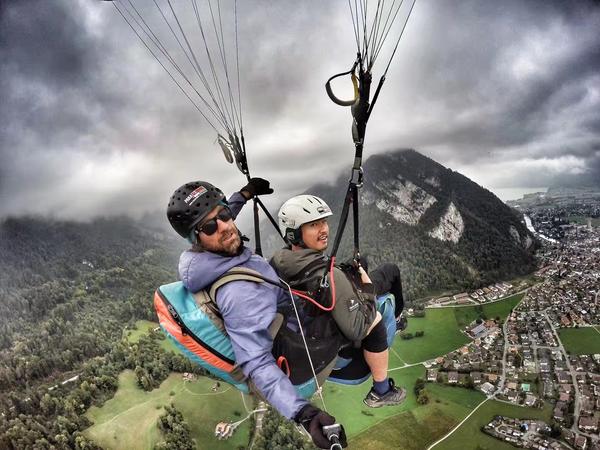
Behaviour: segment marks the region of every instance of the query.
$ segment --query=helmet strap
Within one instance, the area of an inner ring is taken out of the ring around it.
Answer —
[[[187,239],[192,245],[198,245],[199,243],[199,238],[198,240],[199,234],[199,233],[195,226],[190,233]]]
[[[300,227],[296,229],[290,228],[287,229],[285,235],[286,242],[291,245],[294,245],[302,247],[302,248],[306,248],[303,240],[302,237],[301,227]]]
[[[286,233],[286,242],[291,250],[293,246],[304,249],[308,248],[307,247],[302,238],[301,228],[297,229],[289,229]]]

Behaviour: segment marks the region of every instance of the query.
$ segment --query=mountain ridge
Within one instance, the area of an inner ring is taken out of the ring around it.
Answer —
[[[492,193],[461,174],[446,167],[412,149],[405,149],[371,156],[363,163],[364,183],[359,192],[360,212],[359,216],[361,253],[368,253],[371,265],[393,260],[400,265],[409,299],[414,299],[435,291],[450,289],[458,290],[529,273],[535,268],[534,252],[536,247],[535,240],[522,221],[520,216]],[[303,192],[316,195],[326,200],[334,212],[334,217],[330,220],[331,236],[335,236],[343,203],[342,193],[347,189],[347,175],[342,173],[332,185],[317,184]],[[352,253],[352,218],[348,219],[339,254],[341,258],[349,258]],[[267,253],[280,242],[270,238]]]

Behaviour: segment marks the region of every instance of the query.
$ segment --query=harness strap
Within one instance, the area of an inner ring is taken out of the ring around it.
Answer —
[[[360,258],[359,241],[359,215],[358,190],[362,185],[363,180],[362,163],[363,146],[367,122],[371,113],[373,105],[377,99],[381,86],[379,85],[372,104],[369,103],[370,92],[372,77],[369,69],[365,69],[360,53],[359,53],[353,69],[358,68],[359,87],[358,91],[359,95],[357,101],[351,106],[351,110],[353,118],[352,130],[352,134],[355,145],[355,156],[351,176],[348,183],[348,187],[332,250],[330,254],[330,258],[334,258],[337,253],[345,228],[349,213],[350,203],[352,203],[353,222],[354,234],[354,259],[358,262]]]
[[[234,281],[250,281],[260,283],[265,282],[279,286],[279,284],[265,277],[258,272],[252,269],[241,267],[235,267],[224,274],[212,284],[209,290],[202,290],[193,294],[194,299],[198,307],[206,312],[207,314],[215,316],[212,322],[216,326],[224,333],[226,333],[222,316],[216,303],[216,293],[219,288],[228,283]],[[275,317],[269,327],[269,335],[274,339],[284,322],[284,316],[280,313],[276,313]],[[236,382],[248,382],[249,386],[251,390],[258,391],[243,373],[237,364],[230,375]]]
[[[198,307],[218,319],[213,321],[222,332],[226,332],[223,323],[223,318],[216,303],[216,293],[218,289],[229,282],[241,280],[247,281],[251,281],[259,283],[264,282],[272,282],[258,272],[248,268],[236,267],[228,271],[214,282],[208,290],[204,289],[193,294],[194,299]]]
[[[234,281],[251,281],[259,283],[265,282],[268,279],[255,270],[242,267],[236,267],[231,269],[219,278],[213,283],[208,291],[210,299],[212,302],[216,303],[216,293],[219,288],[228,283]]]

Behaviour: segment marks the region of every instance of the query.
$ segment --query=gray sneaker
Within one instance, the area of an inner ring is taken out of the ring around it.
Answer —
[[[408,323],[407,319],[402,312],[398,317],[395,322],[396,324],[396,329],[395,333],[397,334],[403,331],[407,328]]]
[[[406,399],[406,393],[405,389],[396,387],[393,379],[389,377],[389,390],[384,394],[380,395],[375,392],[374,388],[371,389],[363,401],[368,407],[374,408],[397,405],[401,404]]]

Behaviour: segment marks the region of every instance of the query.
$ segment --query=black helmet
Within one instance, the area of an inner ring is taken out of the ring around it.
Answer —
[[[192,231],[197,224],[215,207],[220,204],[226,204],[225,196],[221,190],[209,183],[201,181],[194,181],[185,184],[176,190],[170,199],[167,210],[167,216],[171,225],[178,234],[188,240]]]

